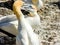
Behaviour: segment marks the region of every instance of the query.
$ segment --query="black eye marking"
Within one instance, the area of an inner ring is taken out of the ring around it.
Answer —
[[[21,13],[22,11],[23,15],[28,15],[29,13],[29,12],[22,9],[21,8]]]

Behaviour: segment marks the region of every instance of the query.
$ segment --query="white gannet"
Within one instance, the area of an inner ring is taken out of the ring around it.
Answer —
[[[39,45],[39,42],[38,35],[34,33],[32,28],[30,24],[28,22],[24,17],[24,16],[21,11],[21,7],[23,4],[23,2],[21,1],[15,1],[13,5],[13,10],[17,17],[18,21],[18,32],[19,32],[16,39],[16,44],[19,45]],[[19,2],[21,3],[18,3]],[[18,5],[19,5],[19,6],[18,7]]]

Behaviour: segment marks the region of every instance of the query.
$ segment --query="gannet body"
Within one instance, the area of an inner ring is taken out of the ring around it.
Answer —
[[[23,2],[21,0],[19,4],[18,2],[20,1],[16,1],[13,6],[13,10],[17,17],[18,21],[18,32],[19,32],[16,39],[17,42],[15,43],[18,45],[39,45],[39,42],[38,35],[34,33],[32,28],[30,24],[28,22],[24,17],[24,16],[21,11],[21,9],[20,9],[23,4]],[[19,6],[16,6],[17,3]]]
[[[17,45],[21,45],[19,44],[24,45],[39,45],[39,42],[38,35],[34,33],[32,28],[30,24],[26,22],[28,21],[24,19],[22,19],[23,21],[21,23],[21,21],[18,23],[19,27],[18,25],[19,34],[17,36],[16,41]],[[22,42],[24,44],[21,44],[21,40]],[[20,24],[19,25],[19,23],[20,23]],[[23,37],[20,37],[21,36]]]

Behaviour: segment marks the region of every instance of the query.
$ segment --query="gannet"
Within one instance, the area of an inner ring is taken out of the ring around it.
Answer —
[[[28,22],[24,17],[24,16],[21,11],[21,6],[22,6],[24,2],[20,1],[15,1],[15,3],[13,5],[13,10],[16,15],[16,16],[18,20],[18,34],[16,40],[16,45],[39,45],[39,42],[38,35],[34,33],[32,28],[30,24]],[[18,3],[19,2],[21,3]],[[17,5],[16,6],[16,4],[17,4]],[[18,7],[18,5],[19,5],[19,6]]]

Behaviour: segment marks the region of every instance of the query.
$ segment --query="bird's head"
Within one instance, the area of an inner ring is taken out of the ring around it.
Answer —
[[[22,6],[24,7],[21,9],[25,8],[23,9],[29,12],[37,12],[37,9],[34,5],[30,4],[26,4]]]
[[[33,17],[34,15],[37,11],[37,9],[34,5],[30,4],[24,4],[22,9],[23,9],[29,12],[31,14],[29,16]]]

